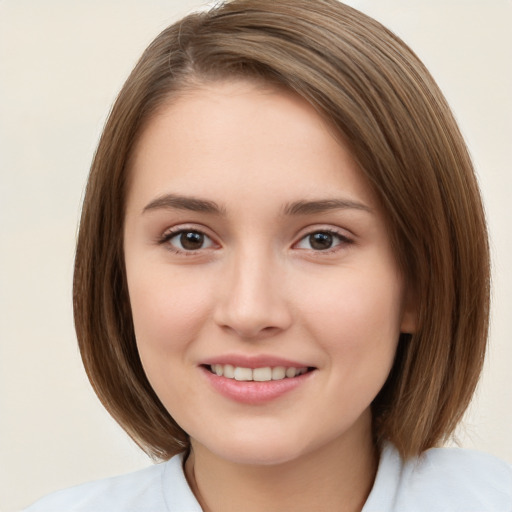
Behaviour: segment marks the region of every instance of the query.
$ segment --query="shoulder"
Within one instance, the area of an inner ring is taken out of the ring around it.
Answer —
[[[428,450],[419,457],[403,461],[393,446],[387,446],[383,452],[375,485],[375,494],[387,502],[387,510],[391,511],[428,512],[434,511],[439,512],[512,512],[512,466],[496,457],[476,451],[456,448],[439,448]]]
[[[403,466],[403,477],[404,493],[420,496],[423,501],[432,503],[435,495],[442,496],[446,503],[451,502],[463,510],[512,512],[512,467],[504,461],[490,455],[476,451],[454,448],[430,449],[420,457],[409,461]]]
[[[180,456],[176,456],[164,463],[156,464],[148,468],[124,475],[114,477],[87,483],[59,491],[49,495],[30,506],[23,512],[97,512],[101,510],[112,512],[121,512],[168,511],[183,510],[183,505],[192,512],[200,509],[187,484],[182,468]]]

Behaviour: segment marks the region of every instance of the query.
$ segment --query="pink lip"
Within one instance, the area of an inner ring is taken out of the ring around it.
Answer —
[[[299,362],[268,356],[247,357],[232,355],[213,358],[204,361],[199,368],[214,390],[229,399],[240,403],[252,405],[262,404],[275,400],[307,383],[316,372],[311,371],[296,377],[272,381],[259,382],[253,381],[239,381],[219,376],[211,372],[208,367],[214,364],[228,364],[245,368],[272,367],[282,366],[287,367],[303,368],[309,366]]]

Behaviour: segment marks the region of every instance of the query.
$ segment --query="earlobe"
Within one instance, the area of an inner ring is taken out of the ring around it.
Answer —
[[[416,296],[412,292],[408,291],[406,294],[401,319],[400,332],[406,334],[412,334],[416,333],[417,329],[418,319],[418,310]]]
[[[417,316],[416,311],[404,311],[400,328],[400,332],[406,334],[414,334],[417,329]]]

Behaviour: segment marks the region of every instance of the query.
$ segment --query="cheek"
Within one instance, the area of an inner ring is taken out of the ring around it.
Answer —
[[[191,364],[191,348],[195,339],[199,337],[209,315],[211,300],[204,280],[192,280],[186,271],[174,272],[164,265],[157,269],[140,272],[128,272],[128,283],[137,347],[143,368],[151,385],[162,402],[177,421],[181,418],[184,405],[191,401],[197,392],[187,377],[187,370]]]
[[[401,306],[401,280],[393,274],[372,271],[345,273],[338,279],[332,279],[321,287],[317,285],[312,293],[306,294],[301,308],[307,328],[312,331],[319,344],[323,346],[333,361],[351,361],[352,367],[346,364],[347,372],[360,368],[364,371],[371,367],[388,371],[393,361],[400,332]]]
[[[158,361],[164,354],[175,354],[182,358],[186,357],[185,349],[196,336],[208,315],[210,300],[210,296],[203,280],[191,279],[186,272],[175,272],[168,268],[142,272],[128,272],[128,284],[134,325],[138,348],[144,364],[146,359],[154,357]]]

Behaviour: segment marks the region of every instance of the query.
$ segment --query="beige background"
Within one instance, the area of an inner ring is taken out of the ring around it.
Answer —
[[[16,510],[50,491],[84,481],[129,471],[150,464],[101,407],[86,381],[76,347],[71,314],[71,284],[75,231],[87,171],[105,116],[120,86],[142,50],[161,29],[203,2],[190,0],[0,0],[0,485],[0,511]],[[387,24],[413,47],[431,70],[450,101],[467,140],[478,169],[491,228],[494,268],[494,301],[490,354],[481,388],[459,437],[463,445],[488,451],[512,462],[512,441],[509,434],[512,417],[512,318],[511,226],[512,160],[512,4],[511,0],[354,0],[350,3]]]

